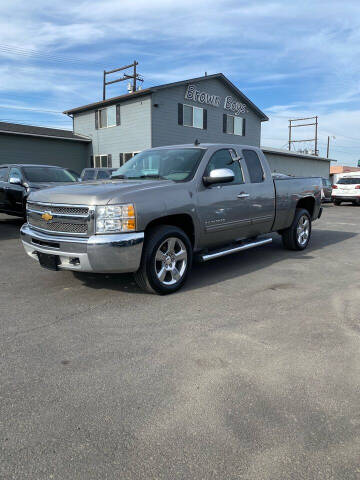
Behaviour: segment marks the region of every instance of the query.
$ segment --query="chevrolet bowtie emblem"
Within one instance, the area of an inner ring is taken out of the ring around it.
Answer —
[[[41,217],[43,219],[48,222],[49,221],[54,217],[48,212],[46,212],[42,214]]]

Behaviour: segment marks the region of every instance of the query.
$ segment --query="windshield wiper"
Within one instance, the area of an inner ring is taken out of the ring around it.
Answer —
[[[139,179],[148,179],[146,178],[155,179],[166,179],[160,175],[154,174],[150,174],[148,175],[131,176],[127,176],[123,175],[114,177],[112,178],[121,178],[134,180]]]
[[[120,174],[116,175],[112,175],[111,178],[114,179],[129,179],[133,180],[140,179],[144,179],[148,178],[155,179],[166,179],[166,178],[160,175],[156,174],[152,174],[135,176],[128,176],[123,174]]]
[[[142,178],[147,178],[160,179],[164,179],[166,178],[162,176],[157,174],[151,174],[147,175],[143,175],[139,177]]]

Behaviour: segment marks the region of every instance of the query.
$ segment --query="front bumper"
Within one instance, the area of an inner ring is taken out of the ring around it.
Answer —
[[[120,273],[133,272],[137,271],[140,265],[144,238],[144,232],[139,232],[118,234],[94,235],[87,238],[80,238],[50,235],[42,233],[30,228],[28,224],[24,224],[21,229],[21,239],[26,252],[30,257],[38,261],[38,257],[37,252],[40,252],[59,256],[59,262],[58,268],[64,270],[103,273]]]

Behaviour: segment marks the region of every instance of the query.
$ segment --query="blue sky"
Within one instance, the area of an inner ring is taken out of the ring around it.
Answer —
[[[360,1],[273,1],[211,0],[183,1],[148,0],[56,1],[51,3],[40,0],[3,0],[0,5],[0,120],[71,129],[71,121],[60,111],[102,99],[102,71],[139,60],[139,70],[145,78],[144,87],[213,73],[222,72],[271,118],[262,127],[262,145],[284,147],[287,141],[289,118],[319,115],[320,154],[325,154],[328,134],[332,137],[330,155],[341,163],[354,165],[360,157]],[[108,97],[125,93],[125,83],[109,87]],[[297,129],[296,135],[309,138],[311,131]]]

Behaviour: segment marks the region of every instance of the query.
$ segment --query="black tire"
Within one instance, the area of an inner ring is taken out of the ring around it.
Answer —
[[[187,278],[191,268],[193,257],[193,251],[191,243],[188,237],[183,230],[175,226],[167,225],[160,225],[147,232],[139,270],[134,274],[135,280],[140,288],[150,293],[154,293],[162,295],[173,293],[180,289],[184,284]],[[161,246],[170,247],[167,243],[167,239],[176,239],[175,245],[172,258],[170,252],[164,261],[156,261],[157,254],[167,255],[163,250],[159,251]],[[173,275],[174,270],[168,270],[165,277],[162,282],[158,276],[163,267],[166,269],[171,267],[180,268],[181,276],[176,283],[170,284],[165,284],[164,281],[168,283],[174,280]],[[175,249],[180,246],[186,250],[186,260],[182,259],[177,261],[175,255],[182,252],[182,248],[176,252]],[[165,262],[171,262],[171,265],[165,265]]]
[[[292,225],[287,229],[281,232],[283,244],[286,249],[293,250],[304,250],[308,245],[310,240],[311,234],[311,218],[308,210],[299,208],[300,209],[296,209],[295,214]],[[300,226],[300,222],[302,222],[305,217],[308,222],[308,233],[305,240],[305,233],[303,237],[303,241],[300,240],[299,235],[298,229]]]
[[[335,206],[340,206],[341,205],[341,201],[337,200],[334,200],[333,202]]]

